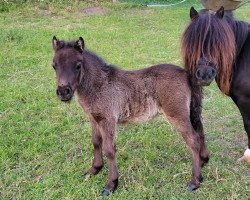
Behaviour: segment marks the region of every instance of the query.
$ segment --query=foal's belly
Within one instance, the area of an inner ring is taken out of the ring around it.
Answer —
[[[134,102],[128,101],[122,111],[118,121],[120,123],[130,123],[143,122],[147,121],[152,118],[160,112],[159,107],[157,103],[153,98],[149,97],[142,101]]]

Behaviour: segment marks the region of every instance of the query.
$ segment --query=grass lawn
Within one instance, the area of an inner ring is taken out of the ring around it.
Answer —
[[[92,162],[91,128],[88,120],[75,101],[68,105],[61,102],[57,99],[55,92],[56,87],[54,70],[51,66],[53,54],[51,41],[54,34],[60,39],[75,39],[81,36],[85,39],[86,46],[105,58],[108,62],[119,66],[124,69],[137,69],[159,63],[173,63],[181,66],[182,62],[180,56],[180,37],[189,20],[189,7],[194,4],[197,9],[202,7],[195,0],[191,0],[186,3],[175,7],[161,8],[154,8],[124,3],[112,4],[107,1],[102,1],[64,3],[38,3],[18,5],[0,3],[0,80],[0,199],[77,199],[102,199],[100,194],[107,180],[107,165],[100,174],[87,180],[83,179],[83,174],[88,170]],[[149,122],[140,124],[120,126],[117,134],[118,162],[120,177],[118,189],[108,199],[216,199],[249,199],[250,187],[250,166],[236,161],[242,156],[247,144],[247,138],[239,111],[229,98],[221,94],[214,82],[211,86],[205,88],[203,118],[207,142],[210,154],[210,162],[203,170],[204,181],[196,192],[191,193],[186,190],[186,185],[191,175],[191,160],[190,153],[177,131],[160,116]],[[235,14],[237,18],[250,22],[250,4],[238,9]],[[99,9],[88,9],[97,5]]]

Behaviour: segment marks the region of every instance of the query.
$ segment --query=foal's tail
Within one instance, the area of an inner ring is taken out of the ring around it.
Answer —
[[[190,75],[189,80],[189,82],[191,91],[191,95],[190,112],[190,120],[193,127],[197,132],[203,135],[203,127],[201,114],[202,110],[202,104],[203,94],[202,87],[195,84],[193,79]]]

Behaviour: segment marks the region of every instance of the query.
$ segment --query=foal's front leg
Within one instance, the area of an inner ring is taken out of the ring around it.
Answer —
[[[103,192],[102,193],[103,196],[107,196],[111,193],[115,191],[118,185],[118,171],[116,163],[116,152],[115,139],[115,135],[116,121],[113,119],[104,119],[99,122],[102,138],[103,144],[103,149],[104,153],[108,160],[108,182]]]
[[[98,174],[101,170],[103,166],[102,149],[102,138],[101,133],[99,129],[98,124],[93,120],[91,120],[92,130],[92,142],[94,149],[94,157],[93,161],[92,166],[87,173],[89,175],[94,175]]]

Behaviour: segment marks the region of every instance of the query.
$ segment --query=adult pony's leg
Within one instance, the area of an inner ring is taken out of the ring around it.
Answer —
[[[98,127],[98,124],[93,120],[91,120],[92,130],[92,143],[94,147],[94,157],[93,161],[92,166],[88,172],[86,173],[89,175],[95,175],[99,173],[103,166],[102,149],[102,138],[101,133]]]
[[[103,192],[102,193],[103,196],[107,196],[111,193],[115,191],[118,185],[118,171],[116,161],[116,152],[115,137],[116,121],[113,119],[104,119],[99,122],[102,138],[103,144],[103,149],[104,153],[108,160],[108,182]]]
[[[192,113],[191,115],[191,122],[193,127],[196,132],[198,132],[198,133],[200,137],[200,153],[201,163],[201,167],[203,167],[207,162],[208,164],[209,159],[209,155],[206,145],[205,141],[205,137],[203,129],[203,125],[201,121],[201,118],[200,117],[195,119],[195,121],[193,117],[192,119]]]
[[[165,113],[168,120],[179,130],[187,145],[191,150],[192,154],[192,178],[189,184],[188,185],[188,191],[192,191],[198,188],[202,179],[201,172],[201,165],[200,150],[201,142],[199,134],[194,130],[192,126],[190,121],[189,116],[181,115],[168,117],[170,116],[166,113]]]
[[[203,132],[198,134],[200,135],[200,153],[201,163],[201,167],[202,167],[206,164],[208,163],[209,159],[209,155],[205,142],[205,137]]]
[[[240,94],[241,95],[233,95],[231,96],[234,101],[238,107],[241,113],[243,119],[245,131],[247,132],[248,138],[248,150],[246,150],[243,157],[242,156],[242,160],[246,161],[246,162],[250,163],[250,98],[249,96]]]
[[[199,133],[201,141],[200,142],[200,150],[201,166],[202,166],[207,163],[208,163],[209,159],[209,155],[205,142],[205,138],[203,126],[201,119],[202,107],[202,103],[203,95],[202,88],[201,86],[197,86],[196,83],[193,83],[193,79],[190,77],[191,96],[190,111],[190,120],[193,127],[195,131]]]

